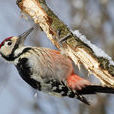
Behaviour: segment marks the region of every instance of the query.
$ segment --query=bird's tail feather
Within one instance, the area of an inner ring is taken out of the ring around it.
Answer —
[[[76,98],[82,102],[88,105],[90,105],[90,103],[84,96],[80,95],[76,95]]]
[[[86,94],[90,94],[103,93],[109,93],[114,94],[114,88],[105,86],[92,85],[88,85],[86,86],[80,90],[77,90],[77,93],[81,95]]]

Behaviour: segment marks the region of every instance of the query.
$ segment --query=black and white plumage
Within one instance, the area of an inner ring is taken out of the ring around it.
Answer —
[[[54,66],[51,66],[50,61],[48,61],[48,67],[49,67],[48,71],[44,68],[44,71],[40,69],[41,67],[38,68],[38,66],[40,66],[40,64],[42,64],[46,65],[47,67],[47,61],[43,60],[43,63],[40,61],[42,60],[37,61],[34,59],[29,59],[33,56],[37,57],[34,52],[36,52],[40,57],[44,59],[44,57],[45,53],[47,56],[47,52],[51,49],[41,48],[32,48],[29,47],[25,49],[27,50],[29,50],[17,59],[16,60],[15,65],[20,75],[24,81],[25,81],[35,89],[38,89],[40,91],[45,92],[49,94],[62,97],[62,96],[66,96],[72,98],[76,98],[87,104],[89,104],[89,103],[83,96],[79,95],[76,91],[71,89],[66,85],[65,85],[64,81],[59,81],[58,79],[54,78],[53,77],[54,73],[52,74],[50,74],[51,73],[55,71],[50,70],[52,69],[50,68]],[[37,65],[36,62],[40,62],[39,63],[39,65]],[[27,54],[27,56],[26,58],[24,54]],[[48,72],[49,71],[50,72],[48,75],[47,71]],[[49,74],[51,75],[49,76],[48,76]],[[42,55],[43,57],[41,57]],[[47,57],[46,55],[45,57]],[[32,65],[33,63],[33,67]],[[38,76],[39,74],[39,78]],[[39,72],[38,70],[39,69]]]
[[[32,28],[17,37],[10,37],[6,39],[1,43],[0,48],[0,54],[5,60],[10,62],[14,64],[23,80],[26,82],[35,89],[39,90],[40,91],[46,92],[46,93],[58,96],[67,96],[71,98],[76,98],[83,102],[87,104],[89,104],[85,97],[81,96],[84,94],[94,94],[98,92],[107,93],[114,93],[114,89],[113,88],[105,87],[100,86],[92,85],[87,81],[85,79],[81,78],[74,74],[73,74],[73,70],[72,61],[68,58],[62,55],[61,55],[59,51],[53,50],[46,48],[36,47],[24,46],[24,42],[26,38],[34,28]],[[73,83],[77,88],[72,88],[72,86],[70,86],[69,81]],[[76,84],[72,81],[71,77],[70,77],[68,81],[68,77],[72,75],[74,80],[75,79],[76,83]]]

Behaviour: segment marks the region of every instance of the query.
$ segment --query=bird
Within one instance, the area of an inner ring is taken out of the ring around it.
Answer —
[[[36,28],[32,27],[20,35],[16,36],[12,36],[7,38],[1,42],[0,47],[0,55],[4,60],[9,62],[10,63],[14,64],[22,79],[27,83],[33,88],[39,91],[45,92],[45,93],[56,96],[60,97],[64,97],[75,98],[88,105],[91,103],[86,99],[84,95],[86,94],[107,93],[114,93],[114,89],[113,88],[99,85],[93,85],[87,80],[81,77],[74,73],[74,69],[72,64],[72,60],[69,57],[62,55],[60,51],[51,49],[49,48],[41,47],[25,46],[24,43],[27,37],[27,36]]]

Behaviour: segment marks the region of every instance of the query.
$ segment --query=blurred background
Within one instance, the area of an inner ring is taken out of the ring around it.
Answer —
[[[38,96],[36,99],[34,96],[35,91],[27,84],[21,79],[16,69],[13,65],[6,62],[0,58],[0,114],[45,114],[49,113],[50,114],[114,114],[114,95],[108,95],[100,94],[96,96],[92,96],[88,98],[92,104],[91,108],[87,106],[74,99],[64,98],[59,98],[45,94],[41,92],[38,92]],[[85,35],[86,35],[89,40],[96,45],[101,48],[109,55],[114,59],[114,53],[113,49],[114,47],[114,0],[47,0],[47,3],[49,6],[62,21],[66,24],[73,30],[77,29]],[[29,19],[27,20],[23,18],[24,16],[20,13],[20,9],[16,5],[16,0],[0,0],[0,42],[5,38],[14,35],[18,35],[26,30],[32,26],[33,22]],[[47,47],[55,49],[51,42],[47,39],[45,34],[40,29],[35,31],[34,31],[26,41],[26,45],[39,46]],[[82,67],[80,71],[77,68],[76,73],[94,82],[99,82],[91,74],[88,78],[88,72]]]

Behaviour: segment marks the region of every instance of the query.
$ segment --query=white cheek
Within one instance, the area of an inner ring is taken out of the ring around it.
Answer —
[[[6,46],[3,46],[1,49],[1,53],[5,55],[6,56],[10,54],[11,54],[11,49]]]

